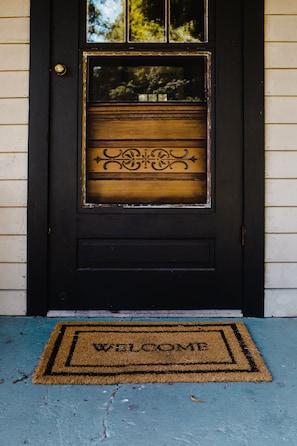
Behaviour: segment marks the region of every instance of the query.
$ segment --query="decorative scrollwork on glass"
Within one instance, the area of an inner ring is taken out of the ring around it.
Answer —
[[[143,149],[131,148],[127,149],[118,149],[118,153],[114,154],[109,153],[109,149],[103,149],[103,156],[98,155],[93,159],[98,164],[103,162],[103,169],[107,171],[111,163],[116,163],[120,169],[125,169],[131,171],[136,171],[142,168],[146,169],[149,167],[156,171],[163,171],[167,169],[172,169],[174,165],[178,163],[184,165],[184,170],[188,170],[190,162],[194,163],[198,160],[194,155],[190,156],[188,150],[184,149],[183,154],[179,155],[172,149],[162,149],[158,148],[154,149]]]

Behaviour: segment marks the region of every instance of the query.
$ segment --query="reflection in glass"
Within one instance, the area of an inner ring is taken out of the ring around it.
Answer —
[[[125,0],[88,0],[87,5],[88,5],[87,14],[87,41],[96,43],[101,42],[124,42],[125,38],[125,29],[124,24],[125,22],[124,5]]]
[[[129,42],[165,42],[165,12],[164,10],[165,2],[158,0],[129,0]]]
[[[204,0],[170,0],[170,42],[198,42],[204,40]]]
[[[205,26],[207,13],[207,4],[206,0],[87,0],[87,42],[91,43],[124,42],[154,43],[163,42],[178,42],[182,43],[191,42],[202,42],[207,40],[207,30]]]
[[[165,102],[169,101],[202,102],[206,101],[205,84],[206,61],[204,57],[197,57],[193,58],[187,57],[180,59],[169,57],[159,62],[154,58],[147,57],[141,60],[142,64],[140,65],[135,58],[125,59],[125,64],[123,59],[115,58],[97,58],[95,57],[89,60],[89,101],[92,102],[118,101],[123,102]]]

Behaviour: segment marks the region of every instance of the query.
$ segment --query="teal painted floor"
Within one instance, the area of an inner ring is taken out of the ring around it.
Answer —
[[[297,446],[297,319],[257,319],[251,318],[235,319],[245,323],[272,373],[273,381],[269,383],[202,383],[154,384],[132,384],[100,386],[88,385],[42,385],[32,384],[32,374],[52,330],[58,319],[35,317],[0,317],[0,444],[4,446],[93,446],[97,445],[116,446],[186,446],[190,445],[209,446]],[[204,401],[198,403],[191,400],[191,396]],[[188,321],[205,319],[182,319]]]

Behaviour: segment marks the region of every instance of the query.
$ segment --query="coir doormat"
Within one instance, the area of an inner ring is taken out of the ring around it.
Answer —
[[[55,327],[34,374],[33,382],[39,384],[102,384],[125,383],[164,382],[268,381],[272,380],[270,372],[244,324],[240,322],[194,322],[189,323],[123,322],[59,322]]]

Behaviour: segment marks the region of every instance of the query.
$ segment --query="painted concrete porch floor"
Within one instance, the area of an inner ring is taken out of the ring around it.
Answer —
[[[32,385],[32,374],[50,334],[59,318],[25,317],[0,317],[0,444],[4,446],[19,446],[23,445],[40,446],[93,446],[97,445],[116,446],[185,446],[189,445],[210,446],[266,446],[297,445],[297,319],[260,319],[252,318],[232,319],[244,321],[273,375],[272,383],[216,383],[134,384],[100,386],[86,385]],[[198,403],[191,400],[191,396],[204,401]],[[187,321],[198,320],[220,320],[216,319],[182,319]]]

